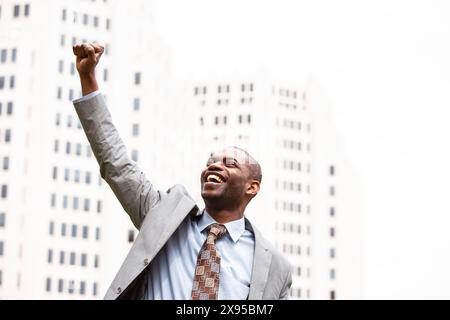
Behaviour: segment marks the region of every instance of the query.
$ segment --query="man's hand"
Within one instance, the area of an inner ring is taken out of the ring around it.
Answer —
[[[96,65],[97,65],[104,51],[104,47],[98,44],[78,44],[73,47],[73,51],[76,57],[76,66],[80,76],[85,75],[94,74]]]
[[[81,44],[73,46],[73,52],[76,57],[76,65],[80,78],[83,96],[87,95],[93,92],[98,90],[98,86],[95,75],[95,68],[99,61],[104,51],[104,47],[98,44]]]

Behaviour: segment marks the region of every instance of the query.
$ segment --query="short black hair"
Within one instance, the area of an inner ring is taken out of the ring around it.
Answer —
[[[258,161],[247,151],[239,147],[235,146],[232,146],[229,148],[233,148],[242,152],[248,157],[250,161],[247,164],[250,170],[250,179],[257,180],[260,184],[262,180],[262,170],[260,165]]]

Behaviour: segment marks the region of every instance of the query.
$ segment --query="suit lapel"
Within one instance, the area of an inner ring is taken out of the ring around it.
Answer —
[[[246,218],[246,228],[250,229],[253,231],[255,238],[255,250],[252,271],[250,290],[248,300],[258,300],[262,299],[265,287],[266,287],[269,273],[272,255],[262,236],[258,230],[252,226]]]

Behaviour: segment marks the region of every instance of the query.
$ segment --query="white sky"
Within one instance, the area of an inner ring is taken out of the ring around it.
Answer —
[[[263,65],[276,74],[302,80],[307,73],[312,73],[319,82],[331,105],[345,150],[364,185],[365,296],[369,298],[450,298],[450,237],[449,170],[450,156],[448,140],[450,127],[447,123],[450,118],[450,1],[364,1],[210,0],[157,0],[157,27],[161,35],[172,48],[175,67],[179,72],[192,71],[204,73],[213,69],[217,74],[235,68],[248,71]]]

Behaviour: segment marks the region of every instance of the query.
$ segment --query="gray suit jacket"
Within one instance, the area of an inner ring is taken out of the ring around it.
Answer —
[[[109,185],[134,224],[140,231],[131,249],[106,294],[105,299],[145,299],[147,268],[152,261],[181,223],[189,215],[194,217],[204,213],[198,207],[182,185],[176,185],[165,192],[156,190],[152,184],[134,162],[128,158],[125,146],[112,122],[111,116],[106,106],[103,96],[100,94],[85,101],[74,103],[75,108],[87,137],[100,167],[101,176]],[[265,240],[257,229],[246,219],[246,228],[252,231],[255,237],[255,248],[250,288],[249,299],[287,299],[292,280],[290,264]]]

